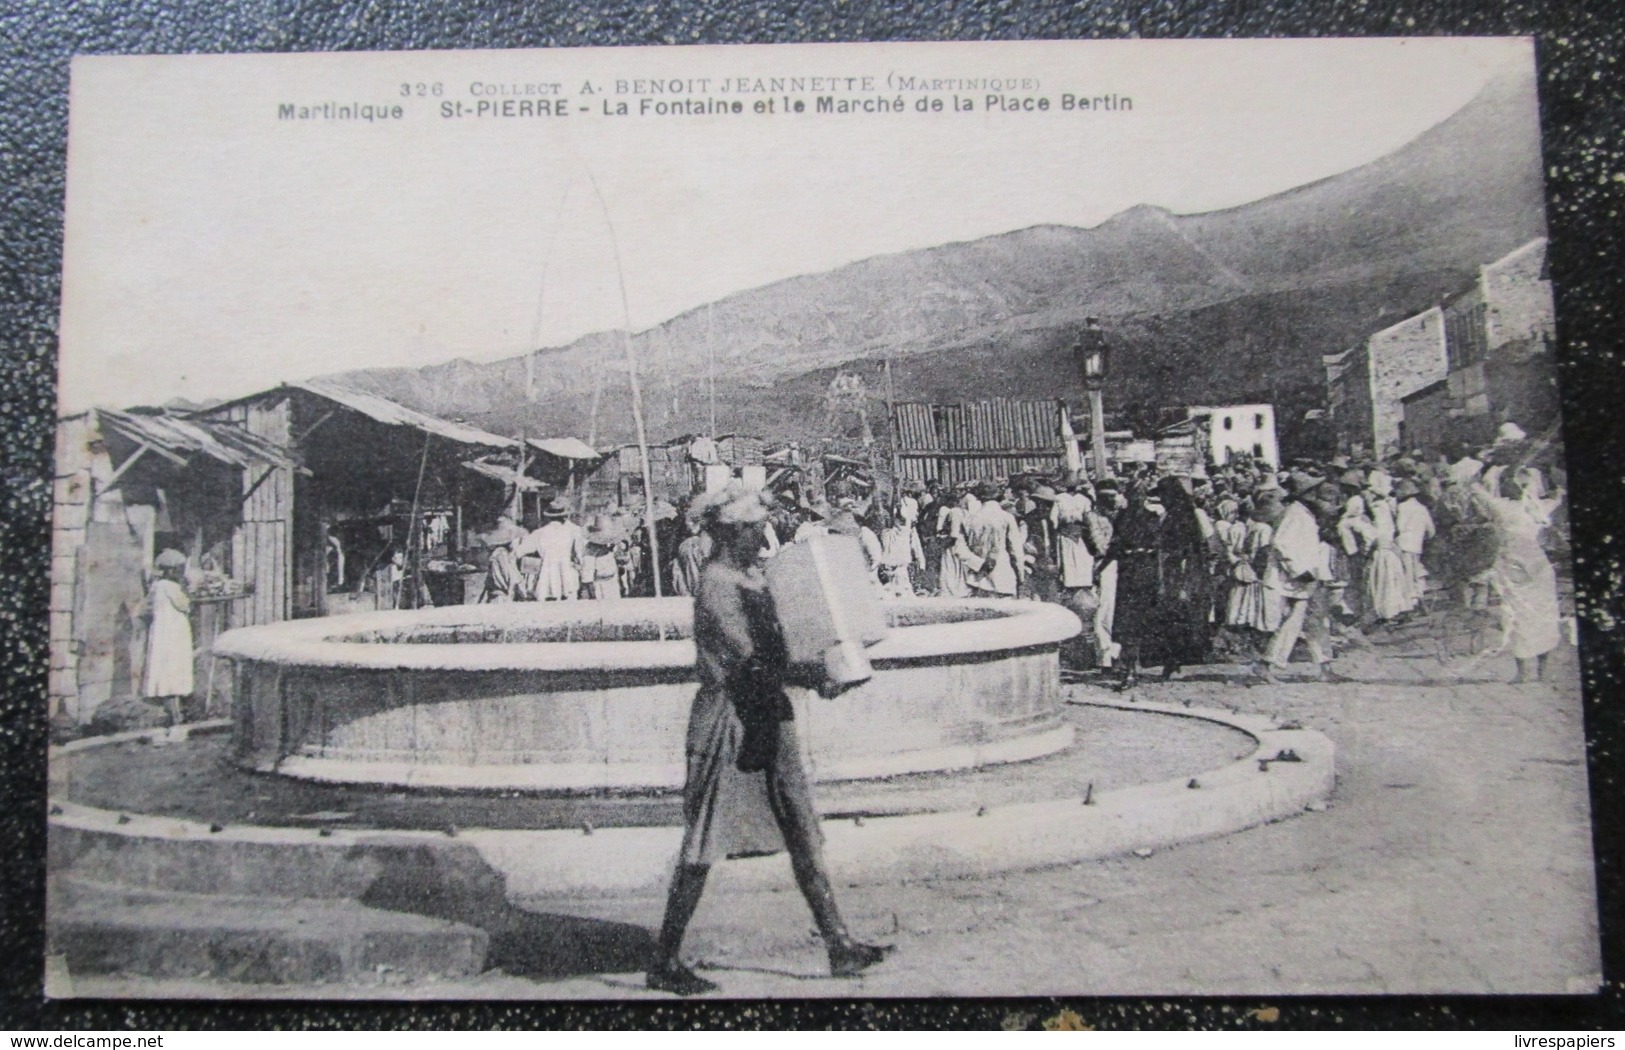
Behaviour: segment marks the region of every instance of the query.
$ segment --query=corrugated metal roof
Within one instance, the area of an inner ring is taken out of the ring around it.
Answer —
[[[521,489],[527,491],[539,491],[550,487],[544,482],[519,473],[514,467],[496,463],[475,460],[462,462],[462,466],[469,470],[507,485],[517,485]]]
[[[231,466],[269,465],[297,467],[297,463],[287,449],[228,424],[193,418],[182,418],[166,414],[139,414],[99,408],[96,412],[104,431],[114,431],[135,442],[151,445],[184,457],[201,454]]]
[[[466,424],[442,419],[407,407],[389,399],[361,392],[320,380],[291,381],[286,386],[324,398],[387,425],[407,426],[460,444],[498,448],[512,448],[517,446],[517,440],[499,436]]]
[[[574,437],[561,437],[557,438],[528,438],[528,444],[534,448],[560,458],[580,460],[599,459],[600,455],[584,442]]]

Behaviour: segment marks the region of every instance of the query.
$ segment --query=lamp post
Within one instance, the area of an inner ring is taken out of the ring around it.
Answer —
[[[1092,474],[1096,481],[1108,476],[1104,423],[1102,390],[1107,376],[1109,352],[1104,334],[1097,317],[1086,317],[1084,330],[1074,348],[1089,397]]]

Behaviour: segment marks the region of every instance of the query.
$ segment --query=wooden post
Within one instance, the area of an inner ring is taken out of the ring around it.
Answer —
[[[660,570],[660,552],[653,506],[654,499],[649,458],[649,449],[642,407],[639,379],[630,333],[623,327],[622,340],[628,371],[635,431],[639,449],[644,495],[644,515],[646,531],[649,539],[654,595],[658,597],[664,596]]]
[[[1109,469],[1107,465],[1102,391],[1097,388],[1088,390],[1091,421],[1091,444],[1093,475],[1097,481],[1109,476]]]
[[[421,492],[432,435],[426,431],[413,498],[407,532],[408,554],[408,566],[411,574],[412,600],[411,609],[420,607],[420,597],[423,586],[419,538],[419,515]],[[406,585],[403,581],[403,596],[406,591]]]
[[[635,430],[642,463],[642,476],[644,488],[644,521],[649,540],[654,593],[657,598],[663,596],[660,568],[659,546],[653,507],[652,481],[650,472],[647,436],[642,409],[640,389],[635,355],[632,347],[630,312],[626,288],[624,267],[621,260],[616,232],[600,188],[589,167],[586,173],[605,220],[616,265],[619,291],[623,309],[622,342],[628,370]],[[665,640],[664,623],[659,623],[658,630],[660,639]]]
[[[708,334],[707,339],[707,370],[709,409],[709,436],[714,442],[716,438],[716,390],[715,357],[714,304],[708,304],[707,311]]]
[[[891,449],[890,458],[890,468],[895,482],[900,470],[899,448],[900,442],[900,434],[896,412],[895,391],[891,357],[888,353],[884,360],[884,375],[888,430]]]

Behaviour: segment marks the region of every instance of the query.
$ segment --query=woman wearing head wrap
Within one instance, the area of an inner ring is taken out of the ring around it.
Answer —
[[[1286,510],[1279,489],[1267,489],[1257,493],[1249,519],[1244,526],[1231,571],[1232,583],[1226,608],[1225,624],[1267,634],[1279,627],[1283,610],[1278,593],[1265,588],[1262,579],[1267,564],[1274,527]]]
[[[1372,472],[1364,498],[1368,524],[1366,535],[1368,551],[1363,582],[1370,616],[1380,622],[1392,621],[1414,608],[1417,602],[1400,556],[1395,508],[1392,498],[1392,480],[1388,474],[1379,470]]]
[[[811,910],[826,947],[832,975],[853,976],[883,959],[886,949],[853,940],[840,917],[822,855],[822,833],[797,739],[793,708],[785,689],[792,677],[779,621],[760,563],[767,509],[757,492],[726,491],[705,502],[701,519],[715,546],[703,568],[694,602],[694,637],[699,685],[691,711],[685,746],[687,765],[683,804],[685,832],[658,940],[658,953],[647,974],[648,987],[688,996],[714,990],[716,985],[693,973],[680,959],[681,941],[700,899],[712,864],[726,857],[787,849],[795,879]]]
[[[968,516],[981,505],[970,491],[965,491],[955,505],[944,507],[939,516],[938,530],[944,542],[939,572],[939,593],[946,597],[971,597],[970,574],[981,571],[982,561],[965,543],[964,526]]]

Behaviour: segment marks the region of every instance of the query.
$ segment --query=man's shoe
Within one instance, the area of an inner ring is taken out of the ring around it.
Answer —
[[[891,945],[879,946],[866,944],[853,940],[846,940],[828,947],[831,974],[835,977],[853,977],[870,967],[882,961],[892,949]]]
[[[675,958],[661,960],[649,970],[646,976],[646,986],[652,990],[665,991],[683,997],[699,995],[717,990],[718,985],[699,976]]]

